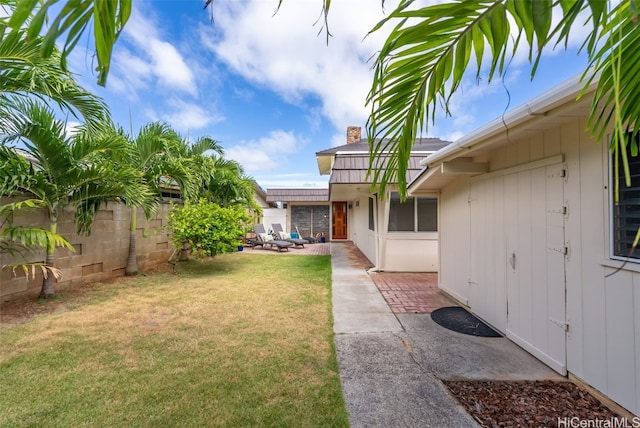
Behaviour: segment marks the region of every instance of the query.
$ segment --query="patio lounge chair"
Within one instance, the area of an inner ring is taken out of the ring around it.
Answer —
[[[279,239],[287,241],[293,243],[295,247],[301,246],[300,247],[304,248],[304,244],[309,244],[309,240],[298,238],[292,238],[289,233],[285,233],[280,223],[276,224],[272,224],[272,228],[279,238]]]
[[[276,248],[279,252],[284,250],[288,251],[289,247],[291,247],[295,244],[287,241],[273,239],[273,236],[267,233],[263,225],[259,224],[254,226],[254,230],[256,233],[258,244],[256,245],[261,245],[264,249],[266,245],[272,249]]]

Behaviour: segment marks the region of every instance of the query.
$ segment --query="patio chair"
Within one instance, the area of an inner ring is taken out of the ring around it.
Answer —
[[[273,239],[273,236],[267,233],[263,225],[259,224],[254,226],[254,230],[258,241],[257,245],[261,245],[264,249],[266,245],[272,249],[277,248],[278,252],[283,251],[288,251],[289,247],[295,246],[294,244],[288,241],[280,240]]]
[[[256,234],[256,236],[251,238],[245,238],[246,245],[253,248],[259,246],[263,247],[264,244],[263,243]]]
[[[296,227],[296,231],[298,235],[298,237],[307,241],[308,241],[308,243],[312,244],[316,243],[316,239],[312,236],[304,236],[300,231],[297,225]]]
[[[277,224],[272,224],[272,228],[277,235],[279,239],[287,241],[293,243],[295,247],[300,247],[304,248],[304,244],[309,244],[309,240],[298,238],[292,238],[291,235],[285,232],[280,223],[275,223]]]

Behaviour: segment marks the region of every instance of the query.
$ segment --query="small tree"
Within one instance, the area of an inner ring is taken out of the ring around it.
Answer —
[[[242,208],[236,207],[223,208],[216,204],[201,200],[197,202],[187,202],[183,207],[174,207],[168,215],[168,225],[173,237],[173,243],[178,250],[182,250],[185,244],[189,245],[192,253],[197,257],[212,257],[218,254],[233,252],[241,245],[247,223],[249,219]]]

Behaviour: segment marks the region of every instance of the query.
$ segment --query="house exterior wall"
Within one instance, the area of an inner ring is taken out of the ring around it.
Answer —
[[[389,233],[387,237],[385,252],[384,270],[391,272],[438,272],[438,246],[437,233],[419,234]]]
[[[348,211],[348,230],[349,238],[375,266],[376,261],[376,232],[369,230],[369,216],[368,195],[361,195],[356,199],[349,201],[348,204],[351,207]]]
[[[61,270],[63,276],[54,286],[56,290],[63,290],[124,275],[128,253],[129,237],[130,211],[125,205],[110,202],[98,212],[95,218],[90,236],[78,236],[75,231],[75,225],[73,221],[73,213],[63,212],[58,223],[58,233],[64,236],[75,248],[75,252],[60,248],[56,250],[55,266]],[[158,266],[166,264],[173,251],[169,237],[160,229],[166,226],[166,216],[171,207],[162,203],[155,218],[147,220],[141,210],[138,211],[137,228],[137,263],[140,271],[150,270]],[[17,270],[14,276],[9,268],[0,271],[0,302],[27,297],[35,297],[39,294],[42,283],[42,277],[39,273],[35,279],[27,280],[22,272]],[[47,227],[47,220],[44,210],[40,210],[21,214],[14,224]],[[46,253],[42,250],[28,257],[27,261],[32,262],[43,261]],[[0,257],[0,266],[20,261],[3,253]]]
[[[348,208],[347,212],[348,218],[347,236],[374,265],[379,271],[398,272],[438,272],[438,232],[388,232],[390,196],[383,199],[359,190],[355,184],[350,191],[344,187],[340,189],[340,193],[335,201],[346,201]],[[374,197],[375,214],[374,215],[375,231],[369,230],[369,197]],[[421,196],[436,197],[436,194],[430,193]]]
[[[609,160],[606,144],[597,144],[584,132],[587,124],[584,118],[567,118],[563,123],[547,131],[534,132],[486,155],[491,171],[483,176],[457,178],[442,189],[440,197],[440,287],[469,306],[472,310],[504,333],[513,325],[507,319],[506,302],[513,273],[510,263],[510,249],[514,244],[532,249],[530,257],[517,254],[520,272],[530,268],[528,260],[540,251],[535,246],[540,237],[525,231],[540,217],[553,212],[550,208],[541,211],[534,204],[528,208],[532,214],[527,217],[509,195],[525,192],[545,196],[550,190],[528,184],[527,178],[545,169],[539,165],[547,165],[546,178],[554,174],[553,163],[559,158],[567,174],[559,181],[566,212],[562,215],[566,255],[561,256],[561,267],[564,271],[566,304],[558,310],[566,310],[566,321],[569,325],[565,338],[567,371],[603,393],[616,402],[636,414],[640,414],[640,263],[627,263],[618,273],[613,272],[623,264],[610,258],[610,232]],[[546,273],[530,269],[529,275],[533,292],[550,283],[548,273],[558,266],[544,260]],[[509,243],[510,232],[527,237],[531,242]],[[555,305],[559,299],[551,299],[547,306]],[[562,321],[549,318],[547,325]],[[530,334],[540,334],[539,329]],[[538,179],[545,180],[544,173]]]

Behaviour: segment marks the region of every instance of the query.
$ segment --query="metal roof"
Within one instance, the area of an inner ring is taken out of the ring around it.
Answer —
[[[329,189],[305,188],[285,188],[280,189],[267,189],[267,202],[327,202],[329,198]]]
[[[316,151],[316,156],[332,156],[340,152],[356,152],[369,153],[369,145],[368,140],[365,138],[356,142],[335,147],[317,152]],[[430,152],[434,152],[450,144],[452,142],[442,140],[438,138],[420,138],[415,141],[412,151]],[[384,150],[384,146],[389,140],[386,139],[382,141],[381,149]]]
[[[367,172],[369,168],[369,155],[348,155],[338,154],[335,158],[329,183],[332,184],[372,184],[372,177],[367,177]],[[419,175],[420,171],[424,168],[419,162],[427,155],[422,153],[410,157],[407,174],[407,181],[409,182]],[[382,162],[380,165],[383,170],[387,159],[381,158]]]

